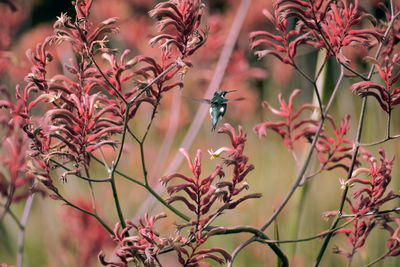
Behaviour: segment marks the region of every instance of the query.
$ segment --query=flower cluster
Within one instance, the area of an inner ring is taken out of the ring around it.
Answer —
[[[128,266],[129,262],[143,263],[147,266],[157,266],[156,263],[160,264],[157,257],[163,248],[169,244],[169,240],[166,238],[162,238],[154,226],[157,220],[167,217],[165,213],[161,213],[150,217],[145,213],[144,220],[139,217],[139,225],[129,220],[126,221],[127,227],[121,230],[121,223],[119,222],[115,225],[114,232],[114,241],[119,242],[119,248],[115,253],[119,258],[121,262],[107,262],[103,253],[99,253],[99,261],[105,266]],[[131,229],[136,230],[134,235],[128,234]]]
[[[161,52],[161,64],[151,57],[138,55],[132,59],[127,59],[130,50],[125,50],[118,61],[115,50],[106,47],[108,33],[116,32],[115,24],[116,18],[107,19],[96,26],[89,20],[91,1],[76,1],[74,5],[77,16],[74,23],[67,14],[61,14],[54,25],[55,31],[54,36],[47,38],[43,44],[38,45],[35,52],[29,50],[27,54],[33,64],[32,71],[25,79],[29,82],[22,90],[18,89],[18,97],[24,101],[25,105],[20,114],[25,120],[24,130],[32,140],[33,155],[35,158],[34,173],[42,172],[41,177],[48,182],[50,178],[48,171],[52,161],[62,159],[61,164],[72,162],[75,169],[64,172],[62,177],[65,182],[68,175],[80,174],[83,170],[87,170],[90,162],[90,154],[104,146],[116,147],[118,144],[112,137],[123,132],[124,119],[126,114],[128,120],[133,118],[142,103],[150,103],[153,107],[153,118],[163,93],[177,87],[182,87],[183,83],[178,81],[167,84],[181,68],[185,69],[192,64],[181,60],[177,62],[169,62],[173,54],[168,50]],[[63,66],[68,74],[59,74],[48,79],[46,68],[52,57],[47,48],[55,42],[59,44],[67,42],[78,56]],[[188,3],[184,4],[168,2],[167,7],[162,7],[155,8],[163,14],[160,9],[181,10],[183,16],[188,16],[183,23],[194,32],[198,26],[201,15],[201,4],[196,8]],[[109,62],[109,68],[102,72],[93,57],[99,53]],[[32,110],[37,107],[46,110],[43,117],[34,117]],[[196,23],[190,20],[191,16],[196,16]],[[195,51],[188,48],[187,56]],[[189,31],[186,35],[193,34]],[[130,104],[128,109],[126,103]]]
[[[166,31],[168,27],[172,28],[170,33],[163,33],[152,38],[149,42],[152,46],[158,42],[162,43],[162,47],[165,51],[169,50],[172,45],[178,49],[183,58],[192,54],[205,43],[206,39],[207,39],[208,29],[204,30],[200,33],[198,29],[200,25],[201,18],[203,13],[204,4],[199,0],[171,0],[169,1],[159,3],[153,10],[149,12],[150,16],[159,20],[158,25],[158,31]]]
[[[219,157],[223,151],[230,153],[224,163],[228,166],[233,166],[233,170],[232,179],[227,179],[213,184],[216,177],[222,178],[225,174],[222,169],[222,165],[218,164],[212,174],[205,178],[201,179],[201,152],[199,149],[193,163],[188,154],[185,150],[180,149],[186,158],[191,171],[194,177],[187,176],[179,172],[173,173],[160,179],[166,185],[174,180],[183,182],[175,185],[171,185],[167,187],[167,191],[171,196],[167,201],[171,203],[178,201],[183,203],[189,210],[195,214],[195,218],[186,225],[181,226],[180,228],[191,226],[191,234],[188,238],[187,246],[191,248],[191,252],[182,246],[176,245],[173,247],[177,251],[180,263],[185,266],[195,266],[205,258],[210,258],[220,263],[231,258],[225,250],[218,248],[205,249],[199,250],[199,247],[212,235],[212,231],[205,235],[204,232],[209,224],[226,209],[234,209],[237,205],[246,200],[252,198],[260,198],[261,194],[249,194],[237,199],[235,197],[245,189],[248,189],[248,184],[244,180],[247,174],[254,169],[254,165],[247,165],[248,159],[243,153],[246,137],[240,126],[238,135],[231,125],[226,124],[217,132],[226,134],[230,137],[232,148],[224,147],[215,152],[211,152],[213,158]],[[223,204],[219,209],[213,208],[219,198]],[[181,192],[185,195],[175,195]],[[221,254],[223,258],[214,254]]]
[[[348,132],[350,127],[349,125],[350,115],[346,114],[344,118],[341,120],[339,128],[336,124],[332,116],[328,115],[327,119],[332,127],[334,137],[330,137],[328,130],[324,129],[317,142],[316,149],[320,163],[319,172],[323,170],[331,170],[335,168],[343,168],[347,172],[349,169],[348,163],[349,163],[352,157],[352,153],[354,146],[353,141],[345,137]],[[367,155],[370,153],[365,148],[361,148],[357,158],[354,165],[359,166],[360,163],[358,158],[363,155]],[[309,141],[311,142],[311,138]]]
[[[33,63],[32,74],[27,76],[28,84],[19,95],[25,103],[25,116],[29,117],[25,127],[29,137],[33,140],[33,150],[37,151],[34,155],[37,161],[41,161],[40,168],[44,165],[49,166],[49,161],[54,158],[63,158],[65,162],[72,162],[76,168],[71,172],[66,172],[63,176],[64,181],[69,174],[81,173],[81,162],[87,169],[90,159],[90,153],[106,145],[115,146],[116,142],[109,138],[116,134],[122,132],[122,115],[117,101],[108,97],[99,89],[100,83],[98,82],[100,75],[90,62],[89,54],[99,52],[103,49],[95,45],[103,33],[109,31],[111,22],[104,22],[93,29],[89,26],[87,19],[89,12],[90,3],[83,1],[78,1],[75,6],[78,13],[86,19],[72,24],[68,15],[62,14],[55,24],[55,36],[48,38],[43,45],[39,45],[36,53],[29,51],[28,55]],[[52,39],[60,43],[66,41],[70,43],[74,51],[80,56],[75,59],[70,59],[70,65],[64,65],[69,74],[57,74],[47,81],[46,74],[46,67],[51,56],[45,49],[52,43]],[[31,110],[41,102],[41,107],[47,110],[42,118],[34,117]],[[87,47],[91,47],[88,52]]]
[[[400,87],[396,87],[396,84],[400,77],[400,73],[397,67],[400,54],[396,53],[391,57],[388,55],[386,56],[382,65],[376,60],[369,57],[365,60],[375,65],[384,84],[384,86],[372,81],[363,81],[355,83],[350,87],[351,91],[361,96],[361,97],[370,96],[374,97],[378,102],[381,108],[386,112],[390,114],[394,106],[400,104]]]
[[[166,185],[173,180],[180,180],[183,182],[176,185],[171,185],[167,187],[167,192],[172,196],[167,200],[169,204],[178,201],[183,203],[189,210],[195,214],[195,218],[188,223],[192,228],[192,234],[188,239],[187,245],[191,248],[192,252],[188,252],[183,246],[175,245],[174,248],[177,251],[180,263],[185,266],[192,266],[206,258],[211,258],[220,262],[224,260],[214,254],[221,251],[217,249],[203,250],[197,250],[207,239],[209,235],[203,236],[203,232],[208,224],[217,213],[208,214],[218,198],[216,192],[217,188],[211,184],[217,176],[222,177],[225,175],[222,169],[222,165],[218,164],[213,172],[207,177],[203,179],[200,178],[201,172],[201,152],[199,149],[193,163],[188,154],[184,149],[180,149],[186,158],[191,171],[194,177],[190,177],[178,172],[170,174],[160,179]],[[226,260],[229,258],[224,255],[229,255],[226,251],[223,254]],[[174,195],[183,191],[184,195]],[[193,238],[194,243],[191,242]]]
[[[0,198],[5,198],[2,208],[3,210],[0,214],[0,222],[4,217],[4,216],[8,211],[12,203],[20,201],[26,198],[30,195],[34,178],[33,174],[26,171],[28,165],[27,158],[28,139],[21,129],[24,120],[19,114],[19,112],[23,106],[21,101],[14,103],[6,87],[0,85],[0,94],[6,97],[0,101],[0,108],[3,108],[0,114],[0,128],[4,135],[0,138],[1,144],[0,162],[2,163],[2,168],[0,172]]]
[[[278,97],[281,105],[279,110],[275,109],[267,102],[263,101],[263,107],[267,108],[274,114],[283,118],[284,120],[274,122],[270,121],[263,122],[256,125],[253,130],[261,137],[266,135],[268,129],[274,131],[280,135],[283,140],[284,145],[287,146],[294,154],[294,145],[301,140],[305,140],[311,144],[316,133],[319,121],[310,117],[302,118],[307,110],[314,111],[319,108],[310,104],[304,104],[297,110],[294,109],[293,104],[294,97],[301,91],[297,89],[293,91],[287,104],[280,93]],[[321,132],[316,144],[316,149],[320,166],[312,176],[316,175],[324,170],[329,170],[340,167],[347,171],[350,160],[352,156],[353,142],[345,136],[349,130],[349,125],[350,115],[347,115],[342,119],[339,128],[330,114],[326,118],[331,127],[326,127]],[[360,157],[369,152],[365,149],[361,149]],[[359,161],[357,158],[355,164],[359,166]],[[335,137],[331,137],[332,132]],[[328,131],[332,128],[333,132]]]
[[[369,37],[373,37],[378,40],[382,40],[382,35],[373,28],[369,28],[357,29],[364,19],[370,18],[369,14],[365,12],[359,6],[358,0],[351,4],[348,0],[334,1],[299,1],[281,0],[277,2],[277,11],[281,12],[281,16],[285,19],[293,16],[299,18],[299,23],[298,27],[303,31],[311,33],[307,42],[317,48],[325,47],[333,55],[344,62],[348,61],[342,53],[342,48],[347,46],[362,45],[368,47],[373,44]]]
[[[394,161],[394,157],[387,161],[384,149],[379,149],[380,160],[379,165],[377,161],[374,157],[369,157],[368,160],[370,165],[369,174],[371,176],[371,180],[357,178],[357,177],[349,179],[347,182],[348,185],[357,184],[366,185],[354,192],[354,198],[358,200],[358,204],[353,207],[353,212],[357,210],[357,214],[362,215],[368,212],[374,212],[378,211],[380,206],[389,201],[399,196],[391,190],[388,191],[388,187],[392,179],[392,168]]]
[[[344,255],[351,260],[359,248],[363,247],[371,231],[378,225],[383,225],[385,229],[391,233],[391,237],[388,244],[389,248],[387,255],[391,254],[395,255],[394,251],[399,247],[395,244],[396,237],[393,238],[394,232],[389,223],[399,220],[391,214],[379,214],[382,205],[400,196],[396,194],[391,190],[389,190],[389,186],[392,179],[392,168],[394,161],[394,157],[388,160],[383,149],[379,149],[380,158],[378,163],[377,159],[373,157],[367,157],[370,167],[369,169],[363,168],[356,169],[353,173],[357,176],[353,177],[345,182],[345,186],[360,185],[361,187],[354,192],[352,198],[346,198],[351,212],[354,217],[347,218],[352,226],[352,228],[343,228],[336,231],[336,233],[342,233],[346,235],[352,247],[351,251],[347,251],[337,248],[335,252]],[[371,179],[364,179],[357,177],[362,173],[368,173]]]
[[[251,49],[257,49],[262,46],[266,46],[268,48],[254,52],[260,60],[267,55],[272,55],[278,58],[282,62],[290,65],[295,66],[295,62],[294,59],[296,55],[298,46],[306,42],[308,38],[309,33],[301,34],[300,30],[295,29],[290,31],[288,28],[288,20],[280,20],[278,10],[276,10],[274,16],[266,10],[263,10],[263,13],[273,25],[280,34],[273,34],[268,31],[255,31],[250,33],[249,37],[251,41]]]
[[[285,63],[295,66],[294,58],[299,46],[305,44],[309,44],[318,49],[323,48],[327,48],[329,56],[335,56],[343,62],[348,62],[342,52],[342,48],[348,46],[353,46],[359,44],[368,47],[374,44],[370,39],[373,37],[378,40],[382,40],[382,34],[373,28],[355,29],[364,19],[370,17],[359,6],[357,1],[353,4],[346,0],[336,1],[321,1],[280,0],[276,2],[275,16],[272,16],[268,11],[264,11],[264,14],[274,25],[279,34],[275,35],[265,31],[257,31],[250,34],[252,41],[252,49],[257,48],[261,45],[265,45],[269,48],[255,53],[261,58],[268,54],[272,54]],[[295,16],[298,20],[295,29],[288,29],[288,20]]]
[[[268,121],[258,124],[252,129],[257,133],[259,137],[266,136],[268,129],[272,130],[279,134],[283,140],[284,144],[291,150],[295,149],[294,148],[294,143],[302,137],[310,135],[311,133],[315,133],[317,124],[316,120],[309,118],[304,119],[300,119],[301,114],[308,110],[314,111],[316,107],[310,104],[305,104],[300,107],[297,111],[294,111],[293,106],[293,101],[295,96],[300,93],[300,89],[294,90],[290,96],[288,103],[284,100],[281,93],[277,96],[281,105],[280,110],[273,108],[268,102],[264,101],[262,104],[264,108],[266,108],[274,114],[286,120],[275,122]],[[310,124],[313,126],[306,126]]]

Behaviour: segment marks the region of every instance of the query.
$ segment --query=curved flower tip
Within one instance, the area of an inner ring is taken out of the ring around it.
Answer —
[[[236,134],[235,130],[229,123],[225,123],[223,127],[221,127],[218,131],[218,133],[224,133],[228,135],[229,135],[233,147],[235,148],[246,141],[246,135],[247,134],[243,133],[242,128],[240,125],[238,128],[238,134]]]
[[[253,128],[253,132],[255,132],[258,136],[260,138],[264,137],[262,136],[267,136],[267,126],[266,128],[267,123],[262,123],[255,125]]]
[[[194,163],[194,167],[193,174],[197,177],[199,177],[201,173],[201,158],[202,154],[200,149],[198,149],[197,152]]]
[[[193,164],[188,153],[184,148],[180,148],[179,151],[181,153],[184,155],[188,162],[188,164],[192,172],[193,172],[194,169]]]

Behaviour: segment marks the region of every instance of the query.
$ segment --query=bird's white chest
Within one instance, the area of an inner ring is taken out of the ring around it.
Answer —
[[[211,106],[209,110],[210,116],[212,119],[213,117],[213,109]],[[221,114],[223,114],[225,110],[225,108],[224,107],[220,107],[219,112]],[[221,118],[221,116],[218,117]]]

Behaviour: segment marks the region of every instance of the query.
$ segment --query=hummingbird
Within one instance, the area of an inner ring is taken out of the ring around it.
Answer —
[[[237,91],[238,90],[232,90],[228,91],[222,90],[216,90],[214,94],[212,98],[213,99],[200,99],[194,98],[194,100],[209,104],[210,104],[210,108],[209,111],[212,121],[212,127],[211,131],[215,131],[218,120],[222,118],[226,112],[227,104],[230,101],[237,101],[244,100],[244,98],[228,99],[225,98],[226,94]]]

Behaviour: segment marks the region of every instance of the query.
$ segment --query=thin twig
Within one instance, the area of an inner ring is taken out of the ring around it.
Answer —
[[[352,218],[354,219],[348,221],[337,227],[333,229],[328,230],[319,234],[309,237],[305,238],[301,238],[293,240],[277,240],[263,239],[262,240],[260,236],[257,236],[257,240],[256,241],[264,243],[275,243],[280,244],[289,243],[293,243],[306,242],[323,237],[331,233],[333,233],[340,229],[341,229],[353,221],[356,218]],[[228,228],[227,230],[227,234],[231,232],[228,232],[233,230],[236,231],[240,231],[241,229],[241,227],[237,228],[239,229],[232,229]]]
[[[148,89],[155,83],[165,76],[167,74],[173,70],[177,65],[178,67],[178,62],[182,59],[180,58],[179,58],[173,63],[165,70],[156,77],[142,89],[141,90],[133,99],[129,101],[129,105],[131,105]]]
[[[368,267],[373,265],[384,259],[384,258],[388,256],[386,252],[385,254],[382,255],[370,263],[364,266],[364,267]]]
[[[132,178],[125,174],[115,169],[115,173],[128,180],[135,183],[144,188],[148,190],[156,199],[157,200],[167,208],[171,210],[173,212],[178,216],[182,218],[184,220],[189,222],[190,218],[183,214],[177,209],[170,205],[156,192],[149,186],[147,186],[143,183],[137,180]],[[93,155],[90,156],[99,163],[104,164],[103,162]]]
[[[21,223],[17,217],[11,209],[10,210],[9,208],[8,213],[17,225],[19,229],[23,229],[23,225],[22,227]],[[5,206],[4,204],[0,204],[0,206],[4,208]]]
[[[385,142],[399,138],[400,138],[400,134],[398,135],[390,136],[384,139],[380,140],[370,143],[357,143],[358,146],[368,147],[369,146],[374,146]]]
[[[373,216],[385,214],[394,212],[398,212],[400,211],[400,207],[395,208],[386,210],[378,211],[369,212],[361,215],[357,214],[343,214],[342,213],[341,218],[345,218],[360,217]]]
[[[102,226],[113,236],[114,236],[114,233],[112,229],[106,225],[106,223],[96,214],[81,208],[80,207],[75,205],[67,200],[63,198],[59,195],[60,199],[62,199],[65,203],[66,205],[74,208],[95,218],[98,222],[99,221]]]
[[[142,169],[144,177],[145,183],[141,184],[147,191],[153,195],[153,197],[170,210],[185,221],[189,221],[191,219],[185,215],[168,203],[156,192],[151,187],[148,182],[148,175],[145,158],[144,155],[144,145],[143,147],[144,138],[141,140],[138,139],[135,134],[131,131],[129,127],[127,129],[131,136],[136,140],[139,145],[141,158]],[[126,176],[124,176],[124,178],[129,178]]]
[[[129,105],[128,101],[122,95],[109,80],[102,71],[101,69],[95,60],[92,54],[88,50],[87,53],[89,56],[89,57],[96,67],[99,72],[102,76],[106,82],[119,97],[125,104],[127,106]]]
[[[126,179],[139,185],[143,187],[145,187],[144,183],[141,182],[137,180],[132,178],[125,174],[117,170],[115,170],[115,173]],[[100,164],[104,166],[105,166],[105,163],[92,154],[91,153],[91,158],[95,160]],[[106,180],[108,181],[111,179],[109,178]]]
[[[110,180],[110,178],[100,179],[93,179],[86,177],[83,176],[77,173],[76,172],[75,176],[83,180],[92,182],[96,183],[109,182]],[[51,162],[57,165],[57,166],[62,168],[67,171],[71,171],[71,169],[58,162],[53,159],[50,159],[50,163]]]
[[[157,180],[162,174],[167,158],[170,153],[171,148],[176,135],[179,123],[179,118],[181,114],[181,91],[174,90],[173,94],[173,98],[170,109],[169,114],[169,125],[161,146],[158,152],[157,158],[156,158],[155,162],[157,162],[157,168],[153,168],[149,171],[149,175],[150,181],[156,180],[158,185]]]
[[[23,265],[23,260],[24,242],[24,238],[26,226],[31,209],[33,201],[34,196],[35,194],[34,193],[30,195],[29,196],[26,201],[23,215],[21,220],[19,233],[18,240],[18,244],[17,263],[17,267],[22,267]],[[35,180],[33,186],[36,186],[37,182],[37,180]]]
[[[10,207],[12,202],[15,190],[15,185],[11,184],[9,191],[7,195],[7,200],[5,204],[3,205],[3,209],[4,209],[1,215],[0,216],[0,222],[2,221],[9,210]]]
[[[287,195],[284,200],[278,208],[270,218],[263,226],[261,229],[263,231],[268,227],[281,211],[285,206],[293,194],[296,189],[299,185],[304,175],[310,161],[318,139],[323,127],[325,119],[328,113],[338,90],[341,82],[343,78],[343,68],[342,68],[336,85],[328,103],[325,110],[323,117],[322,117],[317,131],[315,135],[309,151],[302,169],[301,170],[291,189]]]
[[[129,116],[129,112],[130,106],[128,105],[127,104],[126,108],[123,127],[123,131],[121,139],[121,144],[116,158],[112,165],[112,167],[110,175],[111,180],[110,181],[114,201],[117,211],[118,215],[122,228],[126,228],[126,225],[122,210],[120,206],[119,199],[115,183],[115,172],[121,158],[125,141],[126,133],[128,124]]]
[[[86,182],[88,182],[88,183],[90,194],[91,199],[92,203],[92,207],[95,214],[97,214],[97,211],[95,197],[93,186],[91,181],[90,180]],[[89,170],[87,165],[86,167],[86,163],[84,167],[85,168],[86,176],[89,178],[87,179],[91,179],[90,176]]]
[[[149,132],[151,126],[154,120],[155,116],[157,112],[157,108],[159,104],[159,96],[156,103],[156,104],[151,115],[151,117],[146,129],[146,130],[142,138],[141,143],[143,144],[145,141]]]
[[[317,97],[318,107],[319,105],[320,114],[324,114],[323,109],[322,98],[321,100],[320,94],[317,87],[315,80],[312,79],[299,68],[295,65],[294,66],[298,73],[299,73],[308,81],[312,84],[314,92]]]

